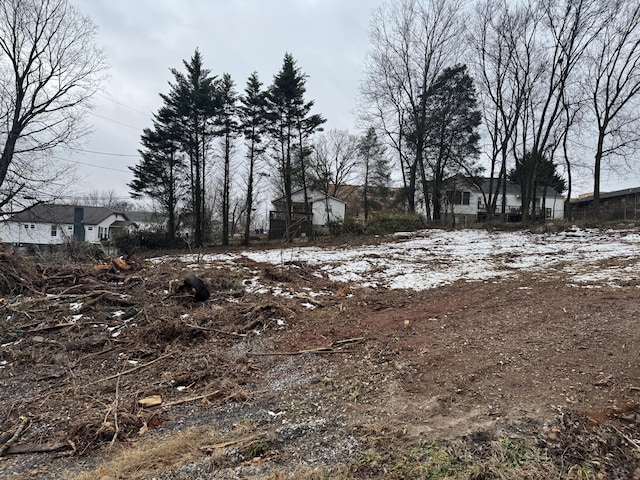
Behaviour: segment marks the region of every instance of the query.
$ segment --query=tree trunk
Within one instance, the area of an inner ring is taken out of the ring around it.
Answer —
[[[230,199],[230,139],[229,132],[225,133],[224,172],[223,182],[222,215],[222,246],[229,246],[229,234],[230,236],[229,225]]]
[[[14,126],[9,134],[8,134],[6,142],[0,158],[0,186],[4,185],[5,180],[14,154],[15,148],[19,134],[16,127]]]
[[[592,214],[595,218],[599,218],[600,214],[600,194],[601,172],[601,164],[603,155],[604,141],[604,137],[602,133],[599,133],[596,152],[595,156],[594,171],[594,178],[593,201]]]
[[[244,232],[243,245],[248,247],[250,243],[250,226],[253,204],[253,179],[254,175],[255,153],[254,143],[252,140],[249,155],[249,175],[247,188],[246,209],[246,219]]]

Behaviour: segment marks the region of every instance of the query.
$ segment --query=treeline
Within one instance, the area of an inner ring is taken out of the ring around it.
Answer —
[[[400,0],[385,4],[376,11],[371,26],[371,50],[366,64],[360,112],[392,147],[401,169],[408,210],[413,212],[419,202],[424,202],[436,221],[441,209],[443,179],[461,172],[469,177],[480,173],[473,142],[462,142],[470,139],[469,123],[478,123],[476,114],[452,117],[448,111],[464,98],[456,86],[443,98],[436,88],[453,65],[465,65],[473,80],[484,130],[482,158],[486,176],[494,179],[484,197],[488,215],[505,213],[505,192],[507,178],[520,185],[523,217],[526,221],[535,210],[536,191],[543,186],[567,187],[567,200],[571,195],[574,171],[578,167],[593,172],[594,210],[598,213],[601,172],[606,164],[620,159],[633,168],[637,163],[634,158],[640,143],[640,3],[624,0],[483,0],[472,3],[462,0]],[[441,109],[442,116],[433,119],[434,108]],[[561,166],[567,184],[556,172]]]
[[[594,208],[597,215],[602,166],[621,158],[631,167],[640,142],[640,4],[621,0],[537,0],[529,1],[483,0],[471,4],[463,0],[400,0],[384,4],[374,14],[358,109],[363,132],[358,137],[346,131],[323,131],[325,117],[313,111],[314,102],[305,98],[306,76],[288,53],[270,85],[264,86],[254,72],[240,94],[229,75],[214,76],[204,68],[199,51],[184,65],[186,72],[171,70],[174,78],[150,129],[143,131],[140,165],[133,167],[132,193],[153,197],[168,215],[170,235],[180,223],[192,226],[196,245],[202,245],[213,219],[221,219],[223,244],[242,225],[247,243],[256,201],[267,187],[282,200],[289,225],[293,214],[293,192],[318,189],[334,196],[346,183],[359,183],[364,218],[368,218],[373,192],[381,192],[390,185],[392,170],[402,186],[398,210],[410,213],[424,213],[428,222],[439,223],[447,205],[451,177],[490,178],[489,190],[483,192],[487,216],[506,216],[506,182],[519,184],[523,221],[535,218],[538,193],[553,188],[570,198],[576,169],[593,171]],[[232,181],[241,168],[243,184]]]
[[[217,77],[204,67],[202,55],[196,50],[191,59],[183,62],[185,71],[171,70],[173,77],[168,94],[161,94],[162,105],[153,118],[153,126],[144,130],[141,139],[140,162],[131,168],[134,178],[129,185],[133,197],[145,195],[153,199],[168,219],[168,236],[174,240],[180,224],[192,228],[195,246],[204,244],[212,230],[212,220],[219,219],[222,224],[222,244],[227,245],[231,234],[243,226],[244,242],[248,244],[256,202],[265,182],[283,199],[287,221],[291,223],[292,196],[299,188],[304,192],[305,204],[309,190],[317,187],[330,194],[356,177],[365,187],[364,202],[366,211],[371,191],[389,185],[390,166],[383,146],[372,128],[359,138],[344,131],[333,130],[319,135],[326,120],[322,115],[313,112],[314,102],[305,98],[306,77],[290,54],[285,55],[281,69],[273,78],[273,83],[265,88],[255,71],[247,80],[244,91],[239,93],[232,78],[227,74]]]

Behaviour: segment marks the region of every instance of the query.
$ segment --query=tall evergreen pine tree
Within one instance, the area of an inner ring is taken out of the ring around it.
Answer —
[[[171,88],[168,94],[160,94],[163,100],[181,126],[181,147],[188,157],[191,200],[191,211],[193,219],[194,237],[195,246],[202,246],[204,242],[205,232],[208,225],[208,215],[206,205],[206,182],[211,140],[214,134],[214,119],[220,114],[221,104],[218,91],[216,87],[216,76],[210,76],[210,71],[204,68],[201,54],[197,49],[189,62],[183,61],[186,70],[186,74],[174,69],[170,70],[174,77],[174,83],[170,84]]]
[[[314,104],[313,100],[305,103],[304,95],[306,91],[306,76],[301,72],[292,56],[287,53],[284,58],[283,64],[279,73],[275,75],[273,83],[268,92],[269,120],[269,134],[272,140],[272,146],[278,174],[281,193],[284,200],[287,231],[291,225],[292,211],[292,194],[296,187],[304,188],[305,202],[308,204],[306,186],[306,168],[305,161],[309,154],[308,145],[304,144],[309,138],[326,121],[319,115],[310,115],[310,111]]]
[[[246,210],[243,244],[248,247],[250,240],[250,229],[254,200],[254,180],[256,169],[256,163],[265,152],[263,137],[266,133],[267,117],[267,108],[266,93],[262,88],[262,84],[259,80],[257,73],[253,72],[248,79],[244,93],[240,100],[241,104],[239,108],[240,112],[241,126],[245,138],[247,151],[246,155],[248,162],[248,173],[245,212]]]

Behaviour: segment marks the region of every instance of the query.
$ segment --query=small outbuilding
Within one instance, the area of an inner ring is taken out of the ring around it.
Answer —
[[[291,237],[307,236],[314,234],[328,234],[331,223],[335,222],[339,223],[344,221],[346,208],[346,202],[338,198],[331,196],[324,192],[316,190],[307,191],[306,199],[308,203],[305,202],[304,190],[299,190],[292,194],[291,226],[289,224],[289,233]],[[286,203],[283,197],[272,201],[274,208],[270,213],[269,239],[279,239],[287,236],[286,213]]]

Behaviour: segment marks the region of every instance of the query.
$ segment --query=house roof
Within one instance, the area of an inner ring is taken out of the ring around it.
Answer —
[[[325,198],[329,198],[345,204],[346,206],[347,202],[339,198],[329,195],[324,192],[317,190],[308,190],[307,193],[308,199],[312,202],[320,200],[325,200]],[[273,200],[271,204],[278,204],[284,202],[284,197],[280,197]],[[303,193],[303,189],[299,189],[299,190],[292,192],[292,197],[296,196]]]
[[[128,226],[131,225],[131,221],[123,220],[116,220],[110,224],[110,227],[119,227],[123,228]]]
[[[519,185],[507,181],[506,186],[506,195],[521,195],[521,190]],[[485,177],[479,180],[480,186],[483,192],[488,193],[490,190],[490,186],[491,180],[489,177]],[[498,178],[494,178],[492,186],[495,192],[495,190],[498,182]]]
[[[320,191],[309,191],[308,194],[310,201],[316,201],[320,200],[324,201],[327,198],[346,204],[347,202],[339,198],[332,196]]]
[[[18,222],[41,223],[74,224],[74,213],[76,208],[83,208],[83,225],[96,225],[100,223],[110,216],[116,214],[120,215],[126,220],[128,220],[127,215],[121,212],[118,212],[110,208],[104,207],[76,206],[72,205],[44,204],[39,204],[31,207],[10,217],[7,221]]]
[[[491,178],[487,177],[483,177],[474,179],[460,175],[458,176],[449,178],[445,181],[450,182],[455,180],[457,185],[460,181],[464,182],[467,186],[475,188],[477,191],[481,191],[488,195]],[[521,190],[520,185],[507,181],[506,186],[506,195],[515,195],[517,196],[521,194]],[[559,196],[563,196],[552,187],[547,187],[547,196],[553,195],[554,191]],[[494,190],[494,192],[497,185],[498,179],[494,177],[492,185]],[[538,187],[537,193],[541,195],[543,194],[543,187]],[[502,192],[501,188],[498,193]]]
[[[628,195],[632,195],[640,193],[640,187],[633,188],[629,188],[621,190],[610,192],[600,192],[600,199],[614,198]],[[584,203],[593,202],[593,194],[575,199],[571,199],[572,204]]]
[[[166,215],[161,214],[156,212],[140,211],[127,211],[126,214],[127,218],[133,222],[138,223],[157,223],[166,221]]]

